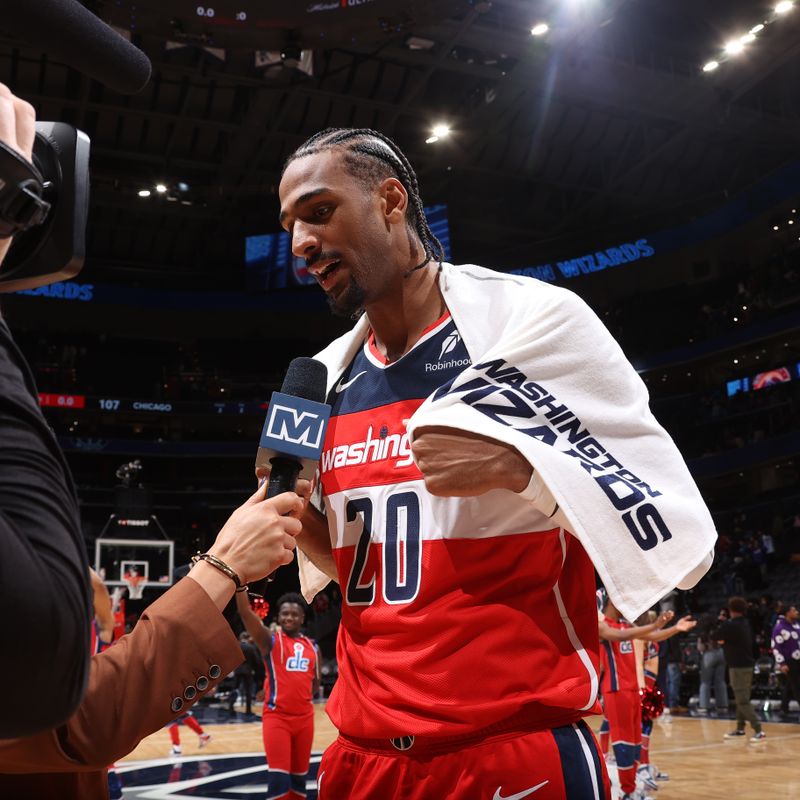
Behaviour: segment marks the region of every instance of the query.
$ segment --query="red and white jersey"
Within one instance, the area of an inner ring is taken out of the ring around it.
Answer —
[[[279,629],[272,637],[270,651],[264,658],[266,673],[264,685],[265,699],[265,709],[282,714],[297,716],[312,713],[312,682],[315,677],[319,677],[319,659],[315,643],[303,634],[296,637],[289,636]]]
[[[601,692],[605,694],[625,690],[639,690],[637,671],[636,657],[633,640],[615,642],[601,640],[601,653],[602,671]],[[623,621],[617,622],[605,616],[605,621],[610,627],[618,629],[626,629],[632,626],[628,623]]]
[[[475,731],[519,715],[519,722],[543,727],[567,724],[596,711],[599,656],[593,568],[580,543],[518,495],[499,489],[474,498],[446,498],[429,495],[411,453],[405,422],[428,395],[457,375],[471,361],[448,313],[424,333],[413,349],[396,362],[387,365],[370,337],[331,391],[332,412],[320,465],[323,496],[343,594],[343,619],[337,646],[339,676],[327,709],[337,728],[349,736],[387,738],[405,735],[451,736]]]

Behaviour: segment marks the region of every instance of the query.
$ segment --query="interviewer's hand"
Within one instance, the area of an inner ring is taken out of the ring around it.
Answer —
[[[23,155],[26,160],[31,161],[33,144],[35,133],[35,112],[33,107],[28,103],[15,96],[6,85],[0,83],[0,140],[8,146]],[[12,238],[0,239],[0,263],[3,260],[11,244]]]
[[[413,454],[430,493],[437,496],[454,496],[467,497],[476,496],[497,488],[504,488],[517,493],[523,491],[531,480],[532,467],[516,449],[499,441],[473,433],[444,427],[428,427],[419,429],[412,445]]]
[[[303,499],[293,492],[287,492],[266,500],[266,483],[263,483],[247,501],[232,514],[218,535],[216,541],[209,551],[233,568],[244,582],[249,582],[262,578],[278,567],[291,562],[295,545],[295,536],[301,531],[301,525],[296,516],[302,512]]]

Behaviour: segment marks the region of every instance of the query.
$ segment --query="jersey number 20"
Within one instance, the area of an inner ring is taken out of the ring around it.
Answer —
[[[384,524],[386,537],[382,552],[382,582],[384,598],[389,604],[406,603],[415,598],[419,590],[421,567],[420,508],[418,496],[413,491],[403,491],[389,496],[386,503]],[[347,586],[346,598],[349,605],[369,605],[374,602],[376,575],[368,570],[368,556],[372,541],[374,514],[373,502],[367,497],[349,499],[345,510],[347,522],[354,522],[360,513],[363,517],[363,529],[357,545],[353,564]]]

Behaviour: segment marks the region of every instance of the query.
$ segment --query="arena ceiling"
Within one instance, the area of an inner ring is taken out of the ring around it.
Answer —
[[[15,38],[0,37],[0,79],[34,104],[40,119],[64,120],[86,131],[92,139],[92,196],[87,270],[120,280],[161,285],[240,286],[244,235],[277,230],[277,186],[282,160],[310,134],[327,126],[371,126],[396,138],[418,170],[426,204],[448,203],[456,258],[507,267],[537,263],[580,244],[598,245],[688,218],[723,201],[770,172],[797,159],[800,140],[799,72],[800,6],[776,17],[773,5],[752,0],[507,0],[415,3],[346,1],[341,7],[370,5],[374,26],[359,18],[358,35],[348,42],[335,25],[328,41],[323,28],[271,28],[263,46],[285,54],[255,53],[251,39],[201,34],[172,17],[167,30],[156,18],[133,29],[133,39],[153,60],[153,77],[141,94],[121,96]],[[705,74],[702,65],[719,56],[723,44],[767,22],[742,52]],[[124,0],[95,4],[97,13],[125,29]],[[185,5],[188,20],[198,4],[181,0],[138,0],[139,11]],[[451,136],[427,145],[432,126],[440,121],[451,125]],[[531,36],[532,25],[547,22],[547,34]],[[311,52],[296,68],[301,46]],[[154,190],[149,198],[138,197],[140,189]]]

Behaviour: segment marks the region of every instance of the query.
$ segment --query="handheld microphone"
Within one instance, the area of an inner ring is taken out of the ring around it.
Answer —
[[[16,36],[33,46],[40,47],[54,60],[61,61],[116,91],[125,94],[136,94],[148,83],[151,72],[151,63],[146,55],[75,0],[27,0],[15,3],[0,19],[0,29]]]
[[[298,477],[312,481],[315,474],[324,443],[324,439],[331,408],[325,403],[327,379],[327,367],[315,359],[300,357],[290,363],[280,391],[272,394],[256,457],[256,467],[270,467],[267,491],[267,498],[295,489]],[[251,585],[249,593],[262,596],[270,577]]]

